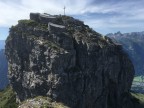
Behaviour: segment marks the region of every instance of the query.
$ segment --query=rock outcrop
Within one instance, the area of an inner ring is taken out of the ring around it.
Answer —
[[[121,45],[114,43],[111,39],[107,37],[103,37],[98,33],[94,31],[82,22],[71,17],[65,16],[50,16],[49,18],[47,13],[45,17],[45,15],[37,13],[31,13],[30,20],[20,20],[17,25],[10,28],[10,32],[8,37],[6,41],[6,55],[8,60],[9,68],[9,75],[10,83],[17,95],[17,97],[20,101],[37,96],[46,96],[52,99],[52,100],[64,103],[67,106],[71,108],[128,108],[127,106],[131,105],[129,97],[129,90],[130,90],[134,74],[134,69],[132,64],[127,55],[123,50]],[[52,31],[48,29],[48,23],[66,26],[65,30],[60,31],[64,28],[57,27],[53,27]]]

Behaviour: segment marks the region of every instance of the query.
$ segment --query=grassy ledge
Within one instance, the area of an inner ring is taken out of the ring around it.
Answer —
[[[0,108],[17,108],[18,107],[16,103],[16,96],[14,92],[10,86],[6,87],[3,91],[0,92]]]

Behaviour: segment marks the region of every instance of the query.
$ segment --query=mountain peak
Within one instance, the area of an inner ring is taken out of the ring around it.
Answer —
[[[9,76],[10,82],[17,95],[17,99],[21,101],[38,96],[46,96],[54,101],[61,102],[67,106],[71,108],[114,108],[123,106],[123,108],[127,108],[127,105],[123,104],[122,100],[126,97],[122,94],[128,94],[131,87],[132,81],[134,74],[134,69],[132,64],[127,55],[123,52],[122,48],[117,45],[108,37],[104,37],[90,28],[81,21],[68,16],[56,15],[52,16],[48,14],[32,13],[30,15],[30,20],[20,20],[18,25],[11,27],[9,36],[6,41],[6,55],[8,59],[9,65]],[[127,96],[126,99],[131,99]]]

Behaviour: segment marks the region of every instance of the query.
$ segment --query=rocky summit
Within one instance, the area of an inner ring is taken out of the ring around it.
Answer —
[[[54,101],[62,103],[70,108],[133,108],[129,92],[131,87],[132,81],[134,74],[134,69],[132,64],[127,55],[120,44],[113,42],[110,38],[102,36],[102,35],[96,32],[83,23],[83,22],[68,16],[62,15],[55,15],[36,13],[30,13],[30,20],[19,20],[17,25],[11,27],[10,30],[9,35],[6,41],[6,47],[5,52],[8,60],[9,70],[9,77],[10,83],[12,87],[16,93],[17,97],[17,101],[23,101],[29,98],[33,98],[37,96],[46,96]]]

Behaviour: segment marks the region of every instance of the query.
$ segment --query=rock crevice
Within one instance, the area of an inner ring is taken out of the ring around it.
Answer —
[[[117,45],[110,40],[105,39],[98,33],[94,31],[82,22],[71,17],[65,16],[54,16],[55,18],[49,18],[38,16],[41,14],[31,14],[30,20],[20,20],[18,25],[11,27],[9,36],[6,42],[6,53],[9,64],[9,76],[10,82],[13,88],[17,94],[17,97],[20,101],[37,96],[47,96],[58,102],[62,102],[66,105],[72,108],[125,108],[127,107],[122,107],[123,103],[123,94],[128,94],[129,92],[134,74],[133,66],[127,55],[124,52],[121,46]],[[66,27],[64,31],[60,31],[54,28],[52,33],[47,30],[47,23],[49,22],[61,25],[64,25]],[[35,30],[39,28],[40,32]],[[62,22],[65,18],[65,23]]]

